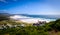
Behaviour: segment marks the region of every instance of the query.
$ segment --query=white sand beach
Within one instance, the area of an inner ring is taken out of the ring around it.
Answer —
[[[21,19],[20,21],[26,22],[29,23],[35,23],[39,21],[43,21],[50,22],[50,20],[45,20],[44,18],[44,20],[37,18],[32,18],[28,19]]]
[[[30,23],[35,23],[39,21],[44,21],[48,22],[53,21],[51,19],[47,19],[39,18],[35,18],[23,16],[17,15],[13,15],[15,16],[10,16],[10,18],[18,20],[23,22]]]

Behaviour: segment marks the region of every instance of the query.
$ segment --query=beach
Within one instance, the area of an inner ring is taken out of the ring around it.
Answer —
[[[20,19],[20,21],[30,23],[37,23],[39,21],[46,21],[47,23],[51,21],[52,20],[44,19],[34,18],[31,18],[27,19]]]
[[[39,21],[46,21],[47,23],[51,21],[55,21],[53,19],[49,19],[39,18],[35,18],[29,17],[18,15],[13,15],[15,16],[10,16],[11,19],[12,17],[12,19],[24,22],[29,23],[37,23]]]

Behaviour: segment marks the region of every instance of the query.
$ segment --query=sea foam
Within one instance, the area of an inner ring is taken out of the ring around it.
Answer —
[[[13,15],[15,16],[10,16],[10,18],[17,20],[24,22],[31,23],[35,23],[39,21],[47,21],[45,22],[55,21],[55,19],[50,19],[40,18],[36,18],[30,17],[19,15]]]

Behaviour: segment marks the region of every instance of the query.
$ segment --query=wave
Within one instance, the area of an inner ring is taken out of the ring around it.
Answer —
[[[40,21],[47,21],[45,22],[55,21],[57,19],[52,19],[40,18],[36,18],[30,17],[19,15],[13,15],[15,16],[10,16],[10,18],[17,20],[19,20],[25,22],[32,23]]]

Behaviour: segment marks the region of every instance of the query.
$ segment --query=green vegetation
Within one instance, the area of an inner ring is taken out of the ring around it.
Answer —
[[[21,27],[9,28],[8,26],[7,29],[2,29],[0,30],[0,35],[49,35],[49,32],[53,31],[54,30],[56,32],[60,31],[60,19],[57,20],[56,21],[51,21],[51,22],[47,23],[44,26],[25,26],[25,27],[22,27],[20,26]],[[17,24],[16,22],[12,21],[5,20],[5,21],[0,21],[1,24],[3,23],[3,24],[6,24],[6,23],[12,24],[12,25]],[[19,23],[18,24],[19,24]]]
[[[48,35],[48,32],[43,30],[45,29],[41,27],[28,26],[29,27],[22,27],[10,28],[0,30],[0,35],[6,35],[4,34],[15,35]]]
[[[5,17],[7,16],[3,17],[5,18],[0,18],[0,28],[1,26],[1,25],[5,25],[6,26],[6,28],[3,27],[3,29],[0,29],[0,35],[53,35],[57,33],[59,33],[56,35],[60,35],[60,19],[55,20],[57,21],[52,21],[48,23],[44,24],[46,25],[40,26],[32,26],[34,25],[30,26],[32,25],[28,26],[24,26],[26,27],[22,26],[12,27],[11,28],[7,26],[6,25],[9,24],[13,25],[26,24],[22,22],[20,23],[13,21],[15,20],[10,20],[7,18],[8,19],[7,21]],[[28,25],[27,23],[26,25]],[[0,15],[0,17],[1,17],[1,16]],[[51,33],[52,32],[54,33]]]

